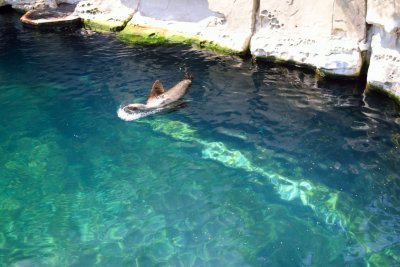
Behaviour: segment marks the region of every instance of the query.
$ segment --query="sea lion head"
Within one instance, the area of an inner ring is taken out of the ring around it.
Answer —
[[[124,107],[123,108],[124,112],[129,113],[129,114],[141,112],[145,110],[146,110],[146,106],[143,104],[130,104]]]

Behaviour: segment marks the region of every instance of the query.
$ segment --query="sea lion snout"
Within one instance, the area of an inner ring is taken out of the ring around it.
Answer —
[[[145,109],[145,105],[141,104],[132,104],[128,105],[124,107],[123,106],[123,110],[127,113],[133,113],[138,112],[144,109]]]
[[[133,112],[138,110],[138,108],[136,107],[124,107],[124,111],[130,113],[128,112]]]

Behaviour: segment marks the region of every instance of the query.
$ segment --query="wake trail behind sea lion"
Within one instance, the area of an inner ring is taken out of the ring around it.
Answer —
[[[163,108],[159,108],[150,110],[145,110],[133,113],[127,112],[125,111],[124,107],[120,107],[117,112],[119,118],[125,121],[132,121],[149,116],[150,115],[155,114],[164,110]]]

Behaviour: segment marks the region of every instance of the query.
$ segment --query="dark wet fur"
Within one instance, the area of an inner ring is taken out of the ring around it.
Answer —
[[[125,106],[124,109],[123,107],[124,112],[129,113],[134,113],[140,110],[138,109],[140,108],[134,107]]]
[[[181,109],[188,107],[189,105],[188,101],[182,100],[183,99],[179,100],[166,106],[166,110],[165,111],[166,113],[175,112]]]

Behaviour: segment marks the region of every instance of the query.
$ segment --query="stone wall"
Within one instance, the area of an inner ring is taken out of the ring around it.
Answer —
[[[261,0],[257,18],[255,31],[251,41],[251,53],[257,57],[263,57],[281,61],[291,61],[296,64],[303,65],[308,65],[315,68],[323,75],[359,76],[362,64],[362,50],[365,49],[366,35],[365,12],[365,0],[350,1],[344,0],[327,0],[323,1],[305,0],[277,1]]]
[[[57,6],[56,0],[5,0],[6,3],[11,4],[13,8],[24,11],[35,9],[44,8],[56,8]]]
[[[97,30],[110,31],[118,31],[123,29],[127,23],[132,17],[135,12],[136,12],[139,0],[126,1],[122,0],[83,0],[78,3],[76,8],[76,12],[83,20],[84,18],[84,23],[87,28],[93,28]]]
[[[367,85],[369,89],[375,89],[382,90],[392,96],[400,100],[400,0],[368,0],[368,6],[366,20],[367,23],[372,25],[371,55],[367,78]]]
[[[257,8],[257,0],[228,0],[224,1],[216,0],[146,0],[139,3],[137,11],[133,16],[127,27],[127,33],[132,32],[137,33],[144,32],[145,34],[149,32],[154,33],[161,34],[166,37],[172,37],[182,36],[188,39],[211,42],[237,52],[242,52],[248,50],[249,45],[253,30],[254,20],[254,15]]]
[[[121,31],[121,36],[139,36],[154,42],[162,39],[180,42],[196,42],[200,44],[211,44],[231,53],[244,53],[250,51],[254,58],[270,60],[314,68],[321,76],[359,77],[363,66],[368,65],[368,88],[382,90],[400,100],[400,0],[326,0],[322,1],[306,0],[284,0],[280,1],[256,0],[82,0],[0,0],[16,8],[25,10],[46,7],[55,7],[61,3],[77,3],[76,13],[83,19],[86,27],[106,31]]]

